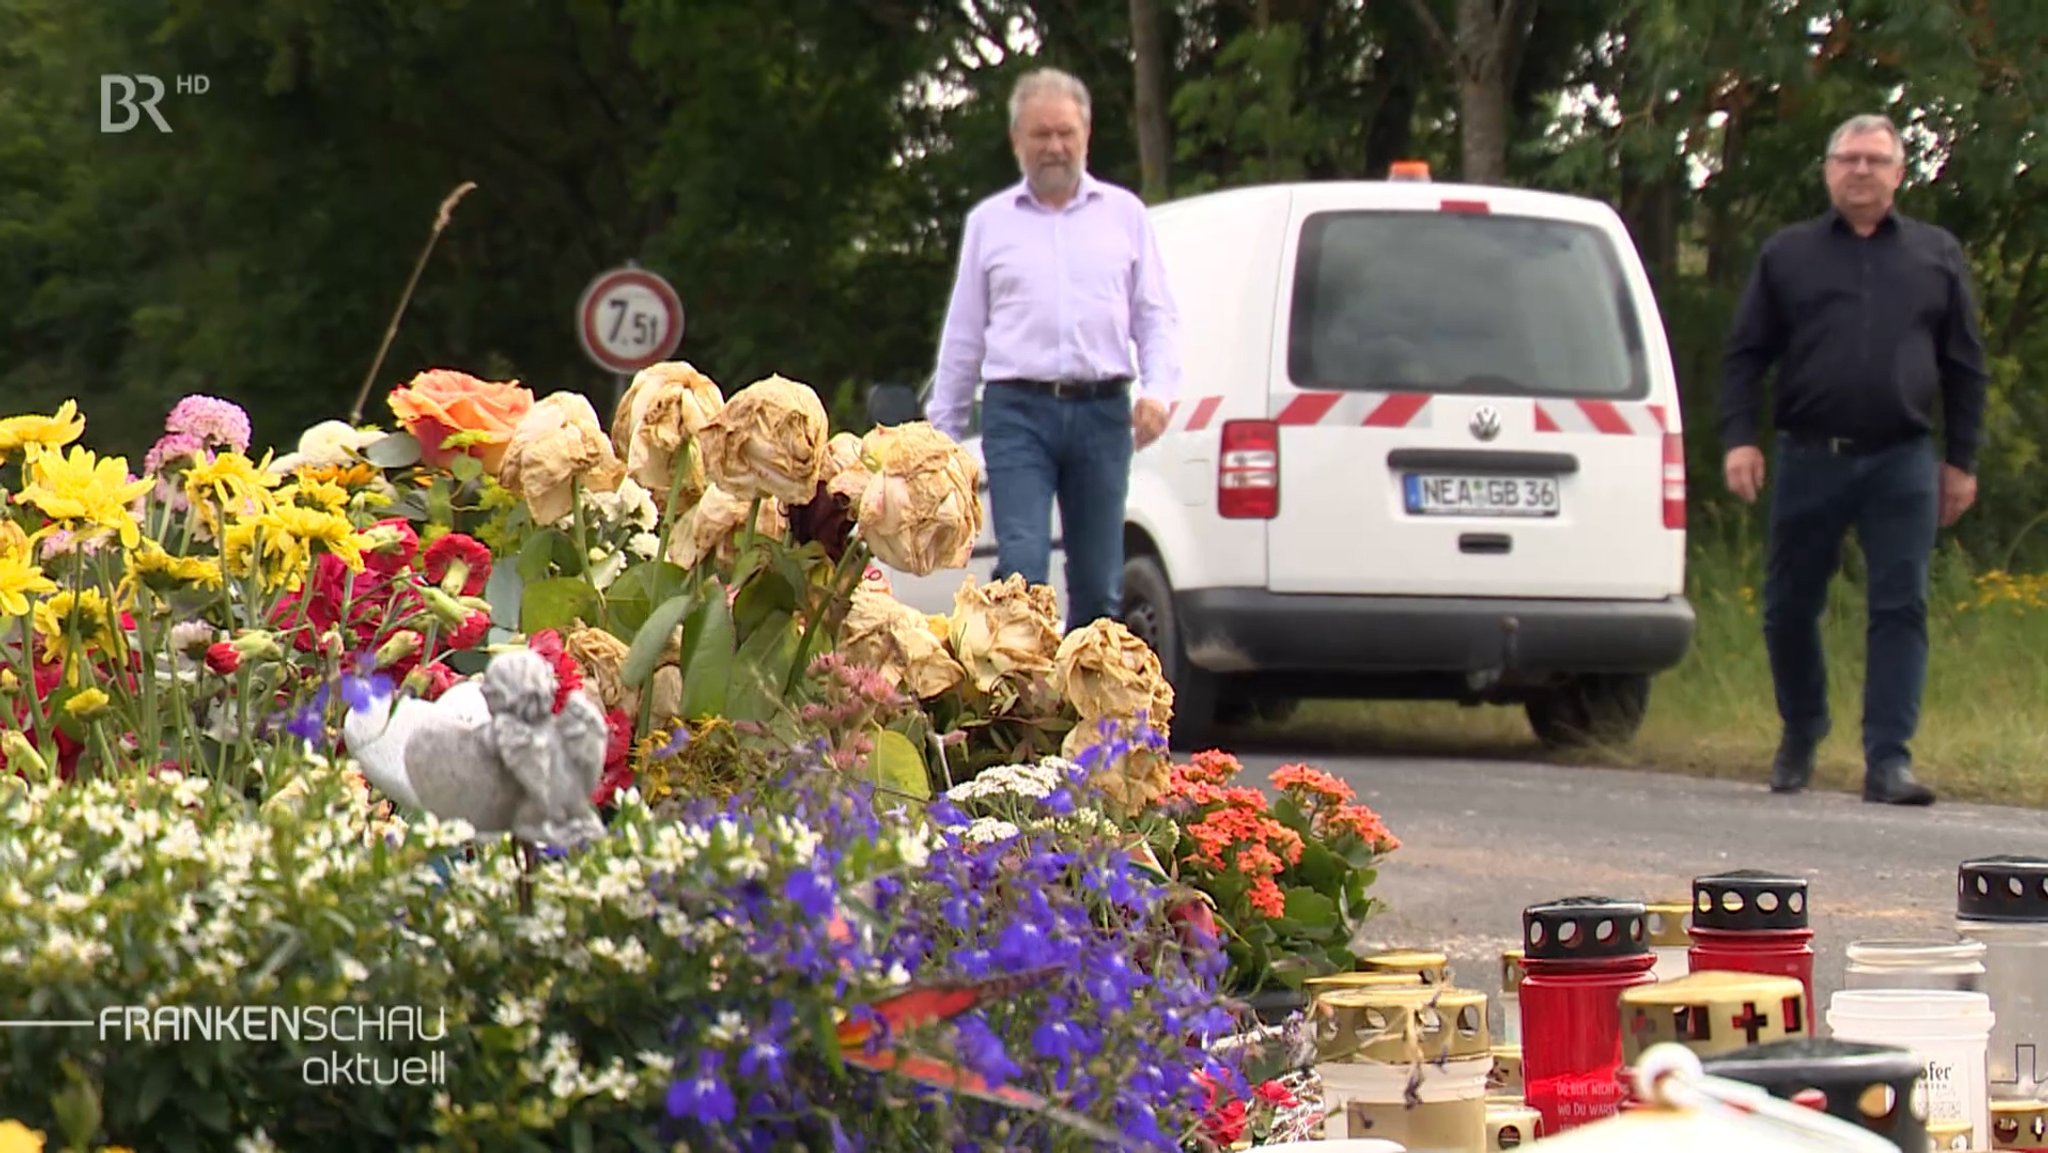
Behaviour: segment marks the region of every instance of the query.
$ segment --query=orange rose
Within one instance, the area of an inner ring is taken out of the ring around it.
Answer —
[[[400,424],[420,442],[424,464],[444,469],[457,454],[478,457],[488,474],[497,474],[514,428],[535,404],[532,392],[516,382],[487,382],[457,370],[437,369],[423,371],[391,393],[387,399]],[[468,444],[445,450],[442,442],[456,434],[468,434]]]

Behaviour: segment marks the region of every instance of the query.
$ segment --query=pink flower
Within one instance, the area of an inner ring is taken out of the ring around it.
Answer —
[[[161,437],[145,456],[144,469],[145,474],[157,474],[163,465],[186,457],[203,458],[206,454],[206,443],[200,436],[189,432],[170,432]]]
[[[182,398],[173,409],[165,423],[166,431],[173,434],[182,433],[196,436],[206,443],[223,445],[237,452],[244,452],[251,442],[251,427],[246,411],[232,402],[206,395],[194,394]]]

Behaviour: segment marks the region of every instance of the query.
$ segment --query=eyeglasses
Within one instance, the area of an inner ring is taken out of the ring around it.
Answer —
[[[1890,155],[1860,153],[1856,154],[1834,153],[1828,156],[1828,161],[1849,169],[1868,168],[1875,170],[1888,168],[1897,162],[1896,158]]]

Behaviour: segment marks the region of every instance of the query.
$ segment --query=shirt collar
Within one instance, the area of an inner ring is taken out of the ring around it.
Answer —
[[[1103,195],[1101,184],[1085,167],[1081,174],[1076,196],[1067,205],[1065,210],[1098,198]],[[1020,179],[1012,188],[1012,203],[1020,207],[1049,208],[1033,197],[1026,179]]]
[[[1825,212],[1825,219],[1831,228],[1854,234],[1854,229],[1838,209],[1832,205]],[[1899,218],[1896,205],[1892,205],[1880,220],[1876,229],[1876,233],[1897,232],[1899,225]]]

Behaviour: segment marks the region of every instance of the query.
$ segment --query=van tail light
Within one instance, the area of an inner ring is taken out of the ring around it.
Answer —
[[[1686,470],[1683,436],[1679,433],[1666,432],[1663,437],[1662,482],[1663,514],[1664,528],[1681,531],[1687,527],[1687,493]]]
[[[1230,420],[1222,424],[1217,479],[1217,504],[1219,515],[1227,519],[1273,519],[1278,514],[1280,491],[1278,423],[1270,420]]]

